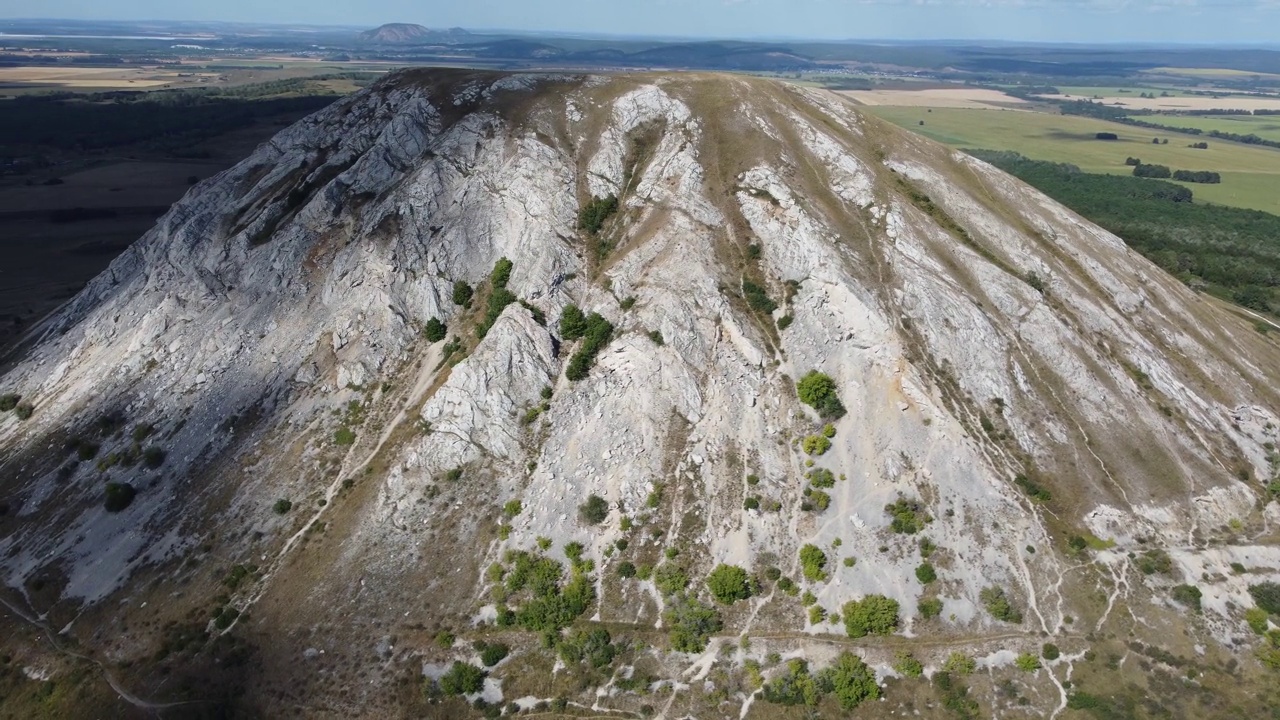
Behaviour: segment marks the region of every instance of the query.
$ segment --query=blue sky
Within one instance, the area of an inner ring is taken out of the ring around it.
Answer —
[[[1086,42],[1268,43],[1280,45],[1280,0],[33,0],[0,0],[0,17],[112,19],[207,20],[376,26],[384,22],[414,22],[433,27],[499,28],[516,30],[705,37],[777,37],[886,39],[989,39]]]

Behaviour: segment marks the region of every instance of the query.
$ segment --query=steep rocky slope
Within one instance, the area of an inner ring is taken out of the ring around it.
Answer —
[[[1186,717],[1255,715],[1276,702],[1265,612],[1246,614],[1280,575],[1276,500],[1280,345],[1165,275],[1111,236],[987,165],[874,121],[834,96],[752,79],[703,75],[588,77],[402,72],[284,131],[238,166],[202,183],[64,309],[41,326],[35,347],[0,379],[17,408],[0,416],[0,536],[11,713],[28,706],[199,715],[456,717],[475,711],[447,692],[475,690],[450,663],[479,662],[484,643],[510,647],[472,701],[678,717],[799,717],[810,700],[826,715],[870,692],[818,672],[852,651],[871,668],[882,701],[860,705],[858,714],[1002,717],[1138,712]],[[796,382],[815,369],[831,379],[837,404],[801,402]]]

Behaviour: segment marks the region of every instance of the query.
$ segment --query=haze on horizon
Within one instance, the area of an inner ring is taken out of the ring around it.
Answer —
[[[374,26],[390,22],[418,23],[430,27],[458,27],[515,31],[720,38],[893,39],[897,40],[972,39],[1039,42],[1261,44],[1280,44],[1280,0],[637,0],[627,3],[593,0],[478,0],[462,3],[433,0],[368,0],[358,3],[323,0],[277,0],[271,4],[250,0],[43,0],[38,3],[0,0],[0,18],[46,18],[96,20],[216,21],[281,24]]]

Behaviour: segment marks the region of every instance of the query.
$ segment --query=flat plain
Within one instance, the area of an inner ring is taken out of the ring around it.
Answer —
[[[1225,115],[1197,116],[1141,115],[1133,118],[1146,122],[1161,124],[1170,127],[1195,128],[1207,132],[1215,130],[1222,132],[1245,135],[1252,134],[1264,139],[1280,141],[1280,115]],[[1210,137],[1205,141],[1213,142]]]
[[[1188,146],[1201,138],[1125,125],[1086,117],[999,109],[934,108],[891,106],[868,106],[866,110],[898,125],[954,147],[1016,151],[1030,158],[1073,164],[1090,173],[1129,174],[1133,169],[1124,164],[1127,157],[1138,157],[1145,163],[1163,164],[1175,169],[1216,171],[1222,174],[1222,184],[1187,184],[1198,200],[1280,214],[1280,149],[1208,139],[1209,149],[1195,149]],[[1097,140],[1098,132],[1116,133],[1117,140]],[[1169,140],[1167,144],[1152,144],[1153,137]]]

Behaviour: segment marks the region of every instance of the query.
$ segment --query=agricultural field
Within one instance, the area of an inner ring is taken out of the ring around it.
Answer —
[[[1247,145],[1174,133],[1169,134],[1086,117],[1001,109],[982,109],[868,106],[868,112],[953,147],[1015,151],[1033,159],[1075,164],[1088,173],[1130,174],[1132,169],[1124,164],[1127,157],[1138,157],[1145,163],[1166,165],[1174,169],[1217,171],[1222,175],[1221,185],[1187,184],[1198,200],[1280,214],[1280,149]],[[1096,140],[1098,132],[1115,133],[1117,140]],[[1194,149],[1187,146],[1202,140],[1209,143],[1208,149]],[[1156,135],[1170,142],[1161,145],[1151,144]]]
[[[1029,104],[1024,100],[1009,96],[999,91],[985,88],[957,86],[953,87],[920,89],[887,89],[844,91],[839,93],[864,105],[873,106],[907,106],[953,108],[976,108],[1013,107]]]
[[[1046,99],[1063,101],[1090,100],[1104,104],[1134,110],[1167,111],[1199,111],[1219,109],[1234,110],[1280,110],[1280,96],[1238,94],[1227,96],[1194,96],[1188,95],[1169,97],[1142,98],[1138,95],[1126,95],[1095,97],[1094,95],[1073,95],[1065,92],[1059,94],[1040,96]]]
[[[1141,115],[1133,118],[1141,121],[1166,125],[1170,127],[1195,128],[1206,132],[1215,131],[1245,135],[1252,134],[1264,139],[1280,141],[1280,115],[1239,115],[1193,116]],[[1205,138],[1206,141],[1212,142],[1212,138]]]

